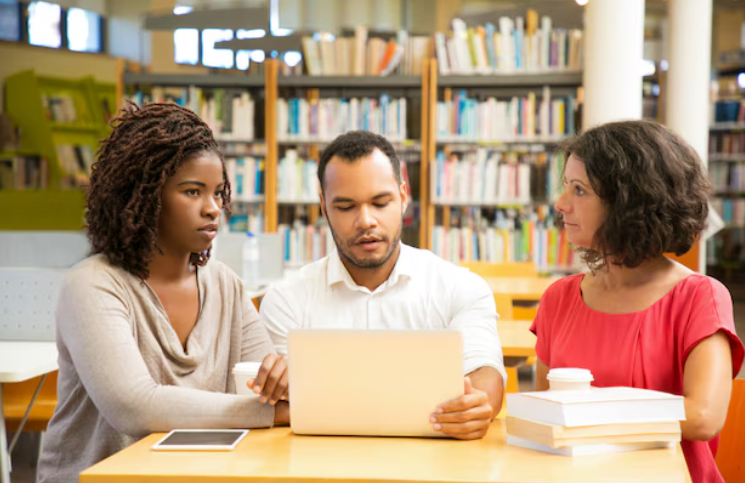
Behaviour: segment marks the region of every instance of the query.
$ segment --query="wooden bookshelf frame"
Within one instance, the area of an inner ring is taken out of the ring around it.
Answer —
[[[436,120],[438,88],[456,89],[461,88],[476,89],[510,95],[515,92],[535,90],[545,85],[552,86],[552,92],[567,92],[582,85],[582,73],[574,71],[555,71],[543,73],[518,73],[482,76],[452,76],[438,77],[437,60],[430,58],[425,58],[421,76],[397,76],[383,77],[361,76],[324,76],[282,77],[278,75],[279,61],[270,58],[265,62],[264,75],[200,75],[154,74],[143,72],[123,72],[121,78],[122,86],[137,84],[169,87],[238,88],[265,88],[265,140],[265,168],[264,227],[266,232],[276,232],[278,228],[277,171],[279,160],[279,147],[287,145],[307,145],[309,154],[317,158],[323,145],[328,141],[279,141],[276,130],[277,114],[276,107],[280,88],[306,89],[308,97],[319,97],[321,89],[338,89],[346,92],[350,88],[382,93],[389,89],[394,90],[419,89],[421,96],[420,148],[419,247],[427,249],[432,248],[432,235],[437,207],[431,202],[431,171],[438,148],[447,149],[449,145],[460,145],[461,141],[438,141],[436,135]],[[321,215],[319,207],[314,205],[308,208],[309,222],[316,222]],[[492,145],[500,143],[481,143],[485,145]],[[479,145],[478,141],[467,144]]]

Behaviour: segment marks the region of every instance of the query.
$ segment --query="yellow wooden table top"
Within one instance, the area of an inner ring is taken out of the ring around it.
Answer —
[[[497,327],[504,357],[531,357],[536,355],[535,345],[536,343],[536,336],[529,330],[532,322],[527,320],[505,320],[499,319],[497,325]]]
[[[511,296],[513,300],[530,301],[539,301],[542,296],[551,284],[559,279],[553,278],[539,277],[535,278],[523,277],[486,277],[485,279],[493,293],[501,293]]]
[[[572,457],[557,456],[506,445],[504,421],[496,420],[486,438],[478,441],[464,441],[429,439],[296,436],[286,427],[267,430],[252,430],[233,452],[156,452],[149,449],[163,434],[154,434],[85,471],[80,478],[81,483],[165,482],[172,483],[186,481],[195,483],[237,481],[270,482],[317,482],[328,479],[359,483],[426,482],[606,482],[612,474],[613,482],[637,482],[676,483],[690,482],[683,454],[678,444],[672,448],[594,456]]]

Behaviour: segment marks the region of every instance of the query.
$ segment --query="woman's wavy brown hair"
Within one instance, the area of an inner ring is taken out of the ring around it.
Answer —
[[[210,129],[194,112],[173,104],[148,104],[141,107],[129,103],[112,122],[113,132],[103,141],[97,153],[97,161],[93,164],[87,196],[86,224],[92,252],[105,255],[110,263],[121,267],[144,280],[149,276],[148,266],[156,252],[162,252],[157,244],[158,234],[157,230],[164,186],[184,162],[196,155],[206,152],[214,153],[224,161]],[[230,214],[230,186],[223,161],[223,177],[225,185],[222,196],[225,213]],[[209,251],[191,255],[191,264],[206,265],[210,255]]]
[[[689,250],[706,225],[710,186],[701,160],[693,148],[678,135],[667,128],[651,121],[624,121],[605,124],[590,130],[567,142],[563,148],[567,159],[572,155],[584,162],[591,186],[606,206],[607,217],[594,236],[592,247],[579,249],[590,270],[600,269],[608,263],[633,268],[665,253],[681,255]]]

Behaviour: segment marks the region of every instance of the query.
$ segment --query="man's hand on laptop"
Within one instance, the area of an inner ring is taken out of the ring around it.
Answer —
[[[288,400],[288,367],[287,358],[281,355],[269,354],[263,360],[261,367],[255,380],[249,380],[247,385],[255,394],[259,394],[261,403],[268,403],[274,406],[279,400]]]
[[[434,429],[448,436],[458,439],[471,440],[483,438],[486,434],[492,421],[492,414],[493,410],[486,392],[473,388],[469,377],[465,377],[465,395],[439,405],[435,412],[430,419]]]

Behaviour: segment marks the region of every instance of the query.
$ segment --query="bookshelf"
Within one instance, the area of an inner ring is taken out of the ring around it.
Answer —
[[[85,183],[99,142],[109,131],[105,106],[115,105],[115,88],[113,84],[98,83],[91,77],[74,80],[37,75],[32,69],[8,77],[5,82],[7,95],[6,111],[16,125],[22,130],[21,149],[36,153],[48,160],[48,186],[53,189],[79,186]]]
[[[741,100],[735,97],[725,97],[714,104],[714,122],[710,127],[708,175],[712,186],[711,206],[720,214],[726,226],[711,238],[706,247],[706,261],[708,270],[714,275],[728,279],[741,272],[745,266],[745,215],[745,124],[742,120],[745,115],[745,109]]]
[[[333,240],[320,214],[316,173],[320,150],[342,132],[355,128],[385,132],[407,166],[407,173],[412,181],[414,199],[418,197],[419,170],[422,163],[422,120],[423,76],[400,76],[382,77],[362,76],[280,77],[277,60],[266,60],[262,75],[160,75],[147,73],[123,72],[122,81],[127,97],[137,102],[170,101],[192,108],[210,123],[228,162],[227,168],[234,187],[234,213],[230,228],[241,231],[281,232],[289,251],[285,259],[289,266],[301,265],[326,253],[333,244]],[[223,98],[249,91],[256,102],[254,120],[256,135],[250,138],[237,137],[225,131],[226,119],[213,117],[207,106],[220,90]],[[371,124],[330,125],[328,129],[320,129],[315,118],[324,106],[328,108],[325,118],[330,120],[335,109],[345,108],[349,119],[363,119],[362,113],[370,113]],[[404,232],[405,242],[420,246],[416,213],[407,211],[406,219],[410,225]],[[401,115],[393,119],[383,113],[393,106]],[[243,173],[244,183],[235,182],[238,173]],[[251,213],[261,213],[260,222],[252,218]],[[406,132],[408,136],[394,137],[396,132]],[[411,210],[419,210],[421,205],[417,201]],[[264,126],[280,126],[280,129],[264,129]]]
[[[132,96],[133,87],[141,92],[158,85],[168,100],[192,106],[189,95],[201,90],[202,99],[209,99],[209,91],[220,89],[236,93],[248,91],[257,102],[255,111],[256,135],[251,140],[215,134],[227,156],[253,156],[263,161],[260,188],[244,192],[234,197],[246,206],[263,213],[261,228],[267,232],[282,232],[286,246],[303,247],[305,256],[295,256],[296,249],[285,259],[289,266],[301,265],[327,251],[334,243],[320,214],[315,171],[320,152],[337,134],[353,128],[380,130],[390,138],[406,167],[413,203],[405,215],[404,242],[432,250],[435,228],[455,226],[469,212],[478,211],[494,218],[496,211],[516,217],[526,211],[525,232],[518,237],[503,226],[484,227],[483,237],[505,236],[509,246],[520,247],[520,259],[531,256],[532,245],[560,243],[561,235],[557,229],[544,227],[551,211],[546,205],[554,201],[557,194],[535,188],[539,184],[548,185],[551,165],[554,175],[562,163],[551,150],[571,129],[566,126],[576,122],[573,115],[564,117],[562,132],[543,133],[537,116],[531,135],[492,139],[476,136],[452,138],[440,137],[437,130],[438,105],[455,91],[463,91],[475,99],[525,98],[533,92],[531,108],[540,111],[542,96],[549,91],[552,100],[572,98],[583,78],[580,71],[551,71],[540,74],[524,72],[484,76],[438,76],[437,60],[427,58],[423,61],[421,76],[403,75],[384,77],[358,76],[280,76],[276,60],[265,61],[264,75],[158,75],[146,73],[124,73],[122,79],[131,96],[140,101],[151,100],[147,95]],[[498,154],[509,160],[509,165],[523,163],[536,174],[530,186],[531,196],[518,199],[443,200],[435,193],[438,153],[465,157],[478,150]],[[352,102],[377,120],[369,125],[333,125],[325,130],[318,128],[316,115],[326,106],[333,111],[347,109],[344,119],[354,119]],[[558,256],[568,265],[570,260],[558,250],[550,256],[544,255],[543,268],[563,269]],[[383,105],[402,113],[393,118],[381,114]],[[257,225],[249,221],[235,226],[240,230]],[[509,249],[503,247],[502,252],[513,258]],[[548,103],[548,109],[559,108]]]
[[[510,73],[501,75],[447,76],[438,77],[437,60],[432,60],[430,65],[431,125],[428,150],[429,192],[426,221],[427,231],[427,247],[440,256],[456,263],[481,260],[496,263],[532,260],[545,272],[568,271],[574,261],[566,237],[553,224],[552,206],[560,193],[560,175],[564,161],[562,154],[554,152],[557,144],[574,133],[579,122],[577,92],[582,82],[582,72],[549,70],[539,73]]]

